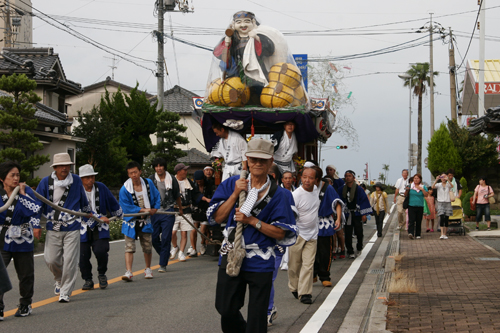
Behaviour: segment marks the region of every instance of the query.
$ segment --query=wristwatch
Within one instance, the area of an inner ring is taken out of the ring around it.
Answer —
[[[259,230],[261,229],[262,225],[261,221],[259,219],[255,226],[256,229]]]

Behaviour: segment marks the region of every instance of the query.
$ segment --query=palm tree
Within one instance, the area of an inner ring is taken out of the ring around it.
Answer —
[[[379,173],[379,177],[378,180],[379,180],[383,183],[385,184],[385,179],[386,179],[383,173]]]
[[[385,179],[387,179],[387,174],[389,170],[389,165],[387,164],[383,164],[383,167],[382,167],[385,172]]]
[[[410,78],[404,78],[404,86],[407,87],[411,85],[414,95],[418,96],[418,143],[417,166],[417,173],[422,174],[422,106],[422,97],[425,92],[426,94],[427,87],[430,87],[430,77],[429,68],[430,66],[428,62],[423,63],[417,63],[411,66],[411,67],[406,73]],[[439,72],[434,72],[434,76],[438,76]]]

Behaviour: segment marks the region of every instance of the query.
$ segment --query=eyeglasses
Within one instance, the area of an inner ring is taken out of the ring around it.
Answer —
[[[257,158],[251,157],[247,157],[248,161],[253,164],[258,164],[256,163],[265,164],[269,161],[269,159]]]

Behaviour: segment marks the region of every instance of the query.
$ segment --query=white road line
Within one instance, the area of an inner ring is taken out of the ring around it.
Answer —
[[[320,307],[310,319],[300,332],[303,333],[308,333],[319,332],[325,322],[335,307],[348,286],[356,274],[367,255],[370,251],[374,243],[368,243],[364,248],[361,255],[354,260],[349,268],[338,283],[334,287]]]
[[[330,315],[348,286],[358,271],[361,265],[377,239],[377,233],[375,232],[363,249],[362,254],[354,260],[349,268],[340,280],[334,287],[318,310],[314,314],[299,333],[312,333],[319,332],[323,325]],[[385,216],[383,223],[383,228],[385,226],[396,206],[397,205],[393,205],[390,210],[390,213]]]
[[[110,241],[110,245],[112,243],[122,242],[125,240],[123,239],[120,240]],[[33,256],[35,257],[44,256],[44,253],[40,253],[42,254],[37,254]]]

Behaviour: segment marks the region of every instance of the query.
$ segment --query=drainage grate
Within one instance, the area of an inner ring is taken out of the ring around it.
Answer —
[[[383,274],[385,273],[385,269],[372,269],[369,274]]]
[[[477,258],[478,260],[487,261],[500,261],[500,258],[496,257],[484,257],[482,258]]]

